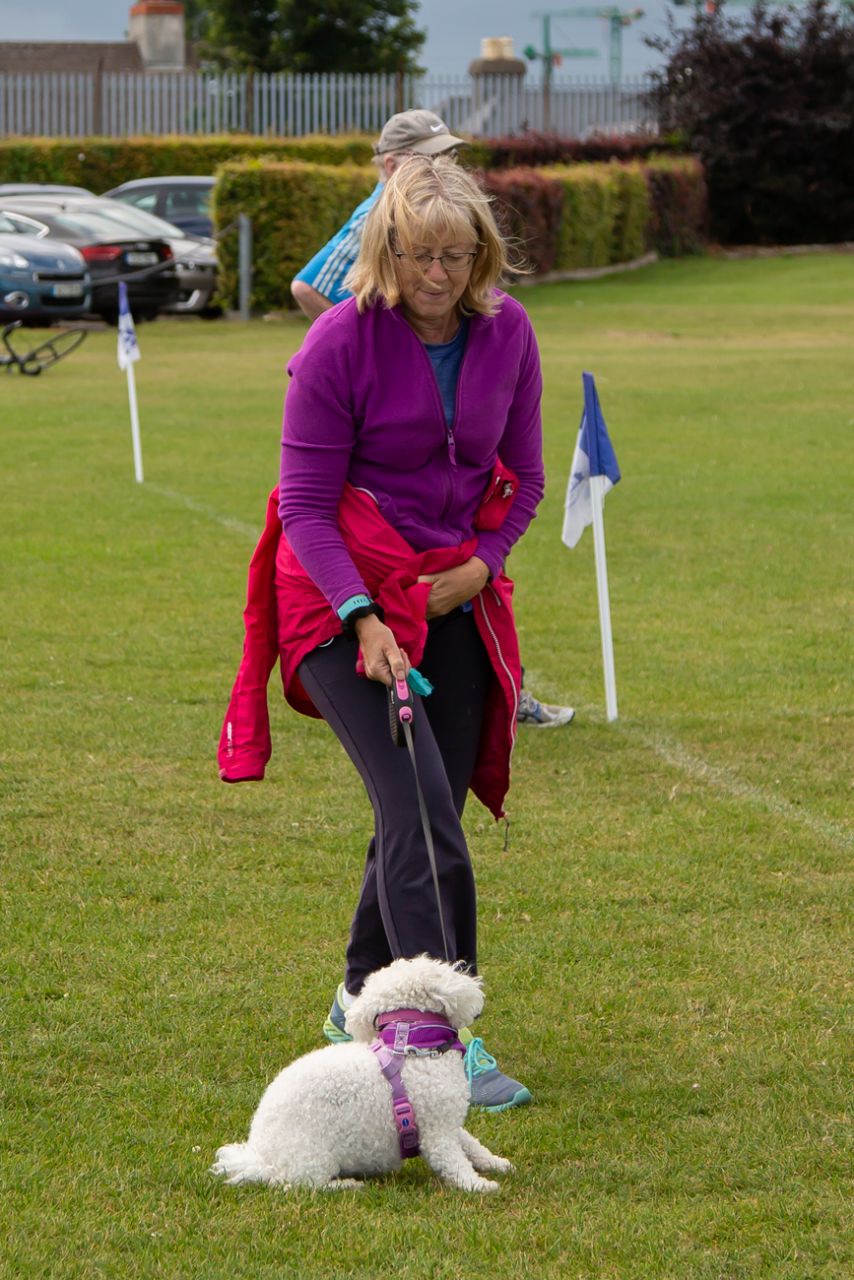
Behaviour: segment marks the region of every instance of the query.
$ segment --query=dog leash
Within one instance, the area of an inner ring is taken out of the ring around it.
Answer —
[[[388,689],[389,725],[393,742],[398,747],[407,749],[412,766],[420,815],[432,876],[440,925],[445,961],[452,963],[447,941],[439,884],[439,880],[434,847],[428,812],[420,784],[413,742],[414,708],[413,696],[405,678],[401,680],[392,677],[392,682]]]

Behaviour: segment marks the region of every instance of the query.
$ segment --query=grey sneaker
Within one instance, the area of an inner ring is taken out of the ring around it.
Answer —
[[[521,689],[516,719],[518,724],[529,725],[536,727],[555,727],[570,723],[576,714],[573,707],[547,704],[540,701],[527,690]]]
[[[333,1043],[349,1042],[352,1038],[345,1029],[345,1011],[343,1005],[343,993],[344,989],[343,983],[338,986],[329,1014],[323,1024],[323,1033],[326,1038]]]
[[[489,1112],[497,1113],[532,1101],[532,1095],[524,1085],[506,1075],[499,1069],[495,1058],[485,1050],[482,1039],[475,1037],[468,1044],[464,1058],[464,1065],[469,1088],[469,1099],[471,1104]]]

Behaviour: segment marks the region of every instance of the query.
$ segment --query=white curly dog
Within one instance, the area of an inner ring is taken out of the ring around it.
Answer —
[[[364,1185],[356,1178],[395,1171],[408,1154],[420,1154],[437,1175],[459,1189],[482,1192],[498,1190],[498,1183],[480,1175],[484,1172],[507,1172],[512,1163],[495,1155],[463,1129],[469,1100],[458,1029],[469,1025],[484,1007],[480,980],[451,965],[425,956],[398,960],[371,975],[346,1015],[346,1029],[354,1039],[311,1052],[286,1067],[268,1086],[253,1117],[247,1142],[220,1147],[211,1171],[233,1184],[253,1182],[335,1189]]]

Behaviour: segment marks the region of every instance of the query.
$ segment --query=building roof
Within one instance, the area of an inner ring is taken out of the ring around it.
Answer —
[[[44,41],[22,42],[0,42],[0,73],[92,72],[100,68],[106,72],[143,72],[144,65],[137,45],[131,41],[119,42],[54,42]]]

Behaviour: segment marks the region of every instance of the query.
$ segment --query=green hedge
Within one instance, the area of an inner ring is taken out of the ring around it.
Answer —
[[[81,140],[27,139],[0,139],[0,182],[40,182],[79,185],[99,193],[132,179],[153,176],[213,174],[219,165],[228,161],[265,157],[300,160],[320,164],[370,164],[373,139],[363,135],[330,137],[317,135],[295,138],[259,138],[240,135],[217,136],[177,136],[116,139],[94,138]]]
[[[611,163],[494,171],[482,175],[483,184],[494,198],[499,223],[535,273],[604,266],[636,259],[651,248],[666,256],[675,252],[700,252],[706,205],[702,169],[693,158],[669,156],[627,164]],[[252,306],[259,310],[275,310],[292,305],[289,288],[293,276],[341,226],[355,207],[371,192],[376,180],[375,168],[261,160],[228,162],[219,169],[214,196],[214,220],[220,232],[244,211],[253,221],[254,259]],[[234,231],[223,237],[220,247],[222,301],[227,308],[237,307],[237,237]]]
[[[562,186],[564,198],[558,233],[555,269],[559,271],[572,269],[604,266],[614,262],[616,228],[619,214],[620,187],[615,174],[616,166],[591,164],[547,167],[539,171]]]
[[[213,204],[215,226],[218,232],[229,226],[241,211],[251,216],[253,236],[253,276],[251,300],[252,309],[270,311],[292,305],[288,286],[296,273],[341,226],[355,207],[370,194],[377,182],[376,168],[347,165],[321,165],[300,161],[271,162],[252,160],[226,163],[219,169]],[[238,243],[235,231],[222,237],[219,249],[221,299],[226,307],[236,308],[238,292]]]
[[[172,136],[160,137],[64,139],[0,139],[0,182],[49,182],[86,186],[97,193],[137,177],[184,174],[209,175],[225,161],[266,156],[330,165],[370,163],[374,135],[320,135],[261,138],[237,133],[215,136]],[[643,159],[654,145],[651,140],[616,136],[585,140],[526,133],[517,137],[490,139],[473,138],[459,156],[467,168],[486,170],[502,170],[618,160],[626,163]]]
[[[48,182],[81,185],[99,193],[134,177],[221,173],[215,195],[218,226],[227,226],[241,210],[252,216],[255,237],[253,306],[262,310],[290,305],[289,285],[293,275],[336,230],[371,189],[376,175],[370,164],[373,140],[364,134],[346,137],[258,138],[235,134],[222,136],[68,140],[38,139],[0,139],[0,182]],[[536,273],[606,265],[634,259],[651,247],[664,256],[703,251],[707,200],[701,165],[692,157],[663,155],[633,161],[490,169],[482,175],[503,224]],[[237,238],[232,233],[221,244],[223,301],[235,307],[237,294]],[[463,153],[470,166],[489,161],[492,144],[485,139]]]
[[[616,179],[619,189],[619,199],[613,238],[613,262],[627,262],[641,257],[650,247],[648,236],[650,223],[651,209],[649,191],[644,171],[644,163],[637,162],[621,165],[614,165]]]
[[[369,164],[373,150],[374,134],[340,134],[336,138],[316,133],[306,137],[259,138],[240,133],[227,133],[209,137],[180,136],[124,138],[0,138],[0,182],[58,182],[102,192],[134,178],[165,177],[174,174],[211,174],[226,161],[270,156],[278,160],[305,160],[312,164]],[[533,133],[514,138],[472,138],[460,155],[465,168],[494,170],[539,169],[555,164],[586,164],[618,159],[624,164],[641,159],[653,143],[629,138],[596,138],[585,143],[573,138],[546,137]]]

